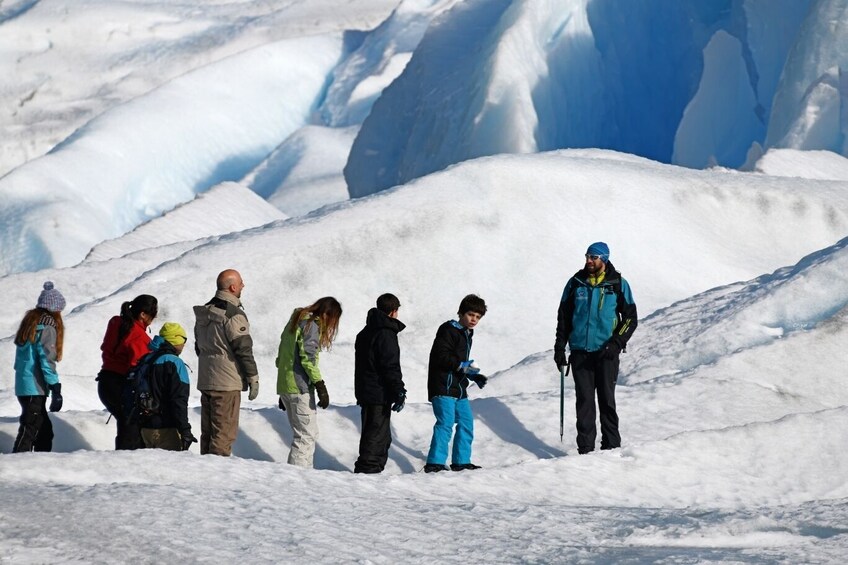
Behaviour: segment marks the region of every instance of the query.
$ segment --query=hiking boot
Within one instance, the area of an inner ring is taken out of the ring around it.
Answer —
[[[450,468],[452,471],[475,470],[480,469],[483,467],[470,463],[464,464],[451,464]]]
[[[429,463],[425,465],[424,470],[425,473],[431,473],[444,471],[448,468],[443,465]]]

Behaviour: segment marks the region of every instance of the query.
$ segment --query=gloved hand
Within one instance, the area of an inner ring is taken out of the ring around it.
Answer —
[[[601,350],[601,357],[605,359],[613,359],[617,358],[621,351],[621,347],[615,339],[611,339],[606,342]]]
[[[284,403],[281,396],[280,396],[278,400],[278,406],[281,410],[285,412],[286,410]]]
[[[470,375],[468,378],[477,384],[480,389],[481,389],[487,384],[488,378],[483,375],[477,374],[475,375]]]
[[[49,412],[57,412],[61,410],[63,403],[63,398],[61,394],[61,383],[56,383],[48,387],[50,391],[51,398],[51,402],[49,406]]]
[[[258,395],[259,389],[259,385],[258,378],[249,382],[249,391],[248,400],[253,401]]]
[[[469,361],[464,361],[460,363],[459,367],[459,371],[464,373],[468,375],[473,375],[479,373],[480,369],[473,365],[474,360],[467,360]]]
[[[557,366],[558,370],[562,370],[562,367],[566,366],[568,362],[567,361],[567,357],[564,349],[561,350],[555,349],[554,354],[554,359]]]
[[[329,406],[330,402],[328,392],[325,384],[323,380],[318,381],[314,384],[319,400],[317,404],[323,409],[325,409]]]
[[[405,404],[406,394],[404,393],[400,393],[397,398],[395,402],[391,405],[391,410],[398,413],[404,408]]]
[[[182,451],[188,451],[192,443],[196,443],[197,439],[194,437],[190,431],[186,431],[188,432],[181,433]]]

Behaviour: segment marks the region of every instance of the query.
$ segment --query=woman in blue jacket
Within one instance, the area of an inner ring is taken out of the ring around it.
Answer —
[[[55,365],[62,357],[64,328],[61,313],[67,302],[50,280],[44,284],[35,309],[29,310],[25,315],[16,334],[14,342],[17,347],[15,362],[15,391],[22,408],[19,431],[13,447],[13,452],[43,451],[48,452],[52,450],[53,430],[46,406],[48,392],[52,397],[49,410],[53,412],[59,411],[62,406],[61,386]]]

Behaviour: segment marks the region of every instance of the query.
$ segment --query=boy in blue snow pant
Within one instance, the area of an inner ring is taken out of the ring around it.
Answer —
[[[448,448],[453,432],[454,425],[456,425],[456,434],[454,438],[451,460],[454,466],[459,465],[468,465],[471,461],[471,448],[474,434],[473,429],[473,416],[468,398],[459,399],[446,396],[441,396],[431,399],[436,422],[433,429],[433,434],[427,459],[427,463],[437,463],[443,467],[448,455]]]
[[[486,305],[482,298],[475,295],[468,295],[462,301],[458,311],[459,319],[447,321],[439,327],[430,352],[428,378],[428,397],[432,404],[436,419],[427,460],[424,471],[428,473],[445,470],[449,444],[456,426],[450,469],[454,471],[472,470],[481,468],[471,462],[471,446],[473,439],[473,417],[466,389],[471,381],[481,388],[486,384],[487,380],[474,365],[470,355],[474,328],[486,312]]]

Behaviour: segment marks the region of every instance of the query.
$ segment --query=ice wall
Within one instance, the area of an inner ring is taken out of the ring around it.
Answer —
[[[345,174],[351,196],[366,195],[446,167],[461,160],[499,153],[522,153],[566,147],[610,148],[670,162],[676,128],[685,108],[697,88],[701,73],[702,49],[714,31],[730,18],[730,1],[705,3],[661,1],[621,3],[608,0],[470,0],[437,17],[432,23],[403,73],[382,93],[362,127],[349,156]]]
[[[844,115],[848,113],[848,87],[844,77],[848,69],[848,0],[819,0],[814,2],[787,59],[774,101],[766,139],[766,147],[805,149],[825,149],[846,154],[845,140],[847,131]]]
[[[402,74],[380,94],[354,142],[344,172],[351,197],[367,195],[472,158],[500,153],[523,153],[565,148],[606,147],[664,162],[699,168],[713,165],[740,168],[763,148],[825,149],[845,153],[846,52],[848,48],[848,0],[647,0],[639,3],[602,0],[468,0],[434,19]]]

